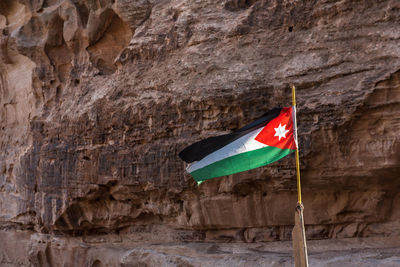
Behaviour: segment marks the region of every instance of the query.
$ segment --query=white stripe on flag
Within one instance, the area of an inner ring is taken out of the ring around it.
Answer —
[[[264,127],[261,127],[239,138],[218,150],[208,155],[199,161],[194,162],[188,165],[189,166],[185,169],[190,173],[196,170],[204,167],[213,163],[235,155],[246,152],[266,147],[268,146],[254,139]]]

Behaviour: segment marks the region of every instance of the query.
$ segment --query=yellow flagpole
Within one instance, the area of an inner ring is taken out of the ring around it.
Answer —
[[[301,198],[300,168],[299,165],[299,146],[297,136],[297,126],[296,109],[295,88],[296,87],[292,86],[292,94],[293,114],[294,132],[294,136],[296,144],[296,166],[297,180],[298,202],[295,211],[295,225],[292,232],[292,238],[294,255],[294,259],[295,267],[308,267],[308,256],[307,249],[305,232],[304,223],[303,209],[304,209]]]
[[[295,90],[295,86],[292,86],[292,103],[294,110],[294,117],[293,115],[294,123],[294,136],[296,144],[296,166],[297,182],[298,202],[300,204],[302,204],[301,193],[300,171],[299,162],[299,152],[297,134],[297,127],[296,108],[296,103]]]

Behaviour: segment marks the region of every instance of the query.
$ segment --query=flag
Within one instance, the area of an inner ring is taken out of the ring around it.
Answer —
[[[191,145],[187,147],[179,153],[180,158],[189,164],[186,169],[197,182],[200,183],[209,179],[241,172],[269,164],[282,158],[295,151],[297,146],[295,139],[293,118],[295,118],[295,111],[294,107],[286,107],[282,108],[274,108],[255,121],[229,134],[207,138]]]

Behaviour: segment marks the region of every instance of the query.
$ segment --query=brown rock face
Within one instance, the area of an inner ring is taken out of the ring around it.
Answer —
[[[49,236],[68,246],[68,236],[76,236],[86,242],[122,243],[128,240],[136,242],[231,241],[252,242],[290,240],[296,197],[294,158],[288,157],[274,164],[247,172],[209,181],[199,186],[184,172],[185,165],[176,154],[187,145],[201,139],[233,130],[256,118],[273,107],[290,105],[290,83],[297,86],[298,120],[305,221],[308,239],[387,236],[398,237],[400,227],[400,4],[398,0],[374,1],[256,1],[227,0],[223,1],[85,0],[2,0],[0,5],[0,227],[5,231],[25,230],[30,239],[25,257],[31,264],[40,265],[57,258],[57,241],[51,246],[37,245]],[[123,266],[128,266],[147,253],[145,248],[129,253]],[[161,252],[150,260],[159,265],[165,255]],[[4,257],[0,252],[0,263],[18,264]],[[101,259],[97,262],[69,263],[102,266]],[[47,237],[37,239],[33,232]]]

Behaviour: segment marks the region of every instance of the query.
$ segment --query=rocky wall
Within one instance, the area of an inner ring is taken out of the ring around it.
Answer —
[[[237,241],[254,242],[290,239],[296,195],[294,160],[291,156],[266,167],[209,181],[199,186],[184,172],[185,164],[176,156],[185,146],[209,136],[226,133],[244,125],[275,106],[290,105],[290,85],[295,84],[297,89],[299,139],[307,237],[311,239],[351,237],[398,236],[400,228],[400,138],[400,4],[397,0],[375,1],[298,1],[230,0],[226,1],[80,0],[3,0],[0,5],[0,224],[3,229],[30,230],[45,234],[82,235],[139,233],[149,228],[147,239],[165,227],[181,241]]]

